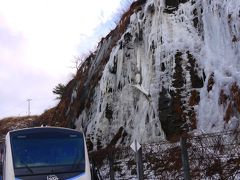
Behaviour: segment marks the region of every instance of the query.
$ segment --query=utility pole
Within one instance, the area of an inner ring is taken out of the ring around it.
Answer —
[[[29,117],[31,113],[30,110],[30,105],[32,104],[30,104],[32,100],[33,99],[27,99],[28,103],[28,115]]]

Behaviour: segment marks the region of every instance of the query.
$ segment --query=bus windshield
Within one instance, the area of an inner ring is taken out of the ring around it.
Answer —
[[[77,132],[75,133],[71,131],[64,131],[64,132],[56,130],[56,131],[39,130],[35,132],[31,131],[11,133],[11,140],[14,169],[25,169],[25,171],[18,171],[20,174],[27,171],[33,174],[46,171],[49,171],[51,166],[51,172],[65,171],[68,166],[68,170],[84,172],[85,167],[84,146],[84,142],[82,134]]]

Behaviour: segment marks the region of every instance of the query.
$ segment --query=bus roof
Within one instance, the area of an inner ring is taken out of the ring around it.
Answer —
[[[35,131],[47,130],[51,130],[49,129],[56,130],[61,130],[72,131],[80,133],[84,133],[83,132],[78,130],[62,127],[58,127],[48,126],[44,126],[42,127],[37,127],[25,128],[12,130],[7,133],[8,134],[12,133],[13,132],[18,132],[31,130],[30,131],[32,130],[33,131],[37,130]]]

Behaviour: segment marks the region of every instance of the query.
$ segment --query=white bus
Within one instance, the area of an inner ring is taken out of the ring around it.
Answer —
[[[2,169],[3,180],[91,180],[89,159],[85,139],[83,133],[72,129],[51,127],[40,127],[38,128],[29,128],[18,130],[8,132],[5,139]]]

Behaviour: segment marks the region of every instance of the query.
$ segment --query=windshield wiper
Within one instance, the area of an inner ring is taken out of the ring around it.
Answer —
[[[27,163],[21,160],[20,162],[24,165],[25,169],[26,167],[28,171],[32,173],[30,174],[34,174],[33,170],[29,167]]]

